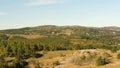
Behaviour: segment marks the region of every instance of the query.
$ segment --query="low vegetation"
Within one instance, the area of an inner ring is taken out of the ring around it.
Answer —
[[[96,64],[99,66],[107,64],[109,64],[112,56],[109,54],[108,53],[104,53],[103,55],[98,57],[96,61]]]
[[[118,55],[117,53],[117,58],[120,59],[120,52]]]

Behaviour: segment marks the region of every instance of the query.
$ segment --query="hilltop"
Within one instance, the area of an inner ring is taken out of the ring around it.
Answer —
[[[42,35],[47,36],[59,36],[63,35],[68,36],[79,36],[83,35],[90,36],[88,35],[93,36],[93,35],[96,36],[107,36],[105,35],[118,36],[120,33],[120,27],[113,26],[109,27],[92,27],[78,26],[60,26],[50,25],[46,25],[44,26],[31,27],[27,27],[18,29],[12,29],[4,30],[0,30],[0,34],[13,34],[28,35],[40,35],[44,36]]]

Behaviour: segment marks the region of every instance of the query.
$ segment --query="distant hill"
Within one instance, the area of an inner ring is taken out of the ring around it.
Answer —
[[[116,40],[120,39],[120,27],[113,26],[109,27],[93,27],[77,26],[61,26],[49,25],[45,25],[45,26],[29,27],[27,27],[19,29],[12,29],[4,30],[0,30],[0,35],[2,36],[6,35],[10,38],[16,36],[30,39],[33,38],[38,38],[50,36],[75,36],[85,39],[94,39],[92,38],[96,39],[101,38],[110,39],[114,40],[112,39],[118,39]],[[4,38],[6,38],[5,36]]]
[[[0,33],[7,34],[36,34],[47,35],[51,35],[55,34],[53,35],[66,34],[66,35],[69,34],[67,35],[75,34],[80,33],[78,34],[87,33],[95,33],[93,34],[100,33],[108,33],[106,32],[114,33],[112,32],[117,33],[119,33],[120,31],[120,27],[113,26],[109,27],[92,27],[78,26],[60,26],[50,25],[46,25],[44,26],[31,27],[27,27],[19,29],[12,29],[4,30],[0,30]]]

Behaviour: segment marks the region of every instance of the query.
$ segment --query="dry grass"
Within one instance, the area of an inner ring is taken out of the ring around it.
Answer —
[[[40,53],[44,54],[44,56],[40,58],[35,59],[37,58],[31,58],[27,60],[29,62],[29,66],[30,68],[34,68],[35,63],[38,62],[39,62],[40,66],[43,68],[56,68],[58,67],[54,67],[53,63],[57,61],[61,62],[65,61],[71,57],[74,56],[78,55],[79,53],[83,54],[81,53],[85,53],[85,51],[88,52],[86,51],[91,51],[95,52],[99,55],[101,55],[106,52],[110,54],[111,56],[112,54],[112,58],[111,63],[108,64],[103,66],[96,66],[95,62],[93,60],[92,64],[82,65],[77,65],[73,63],[69,62],[64,64],[61,68],[120,68],[120,60],[118,60],[116,56],[117,56],[118,53],[112,53],[112,52],[108,50],[99,49],[97,50],[73,50],[59,51],[52,51],[45,52],[43,51],[38,53]],[[87,54],[86,56],[88,56]]]
[[[29,67],[32,68],[34,68],[34,64],[37,62],[39,62],[39,64],[40,64],[42,68],[53,68],[53,66],[54,68],[53,63],[57,61],[61,62],[70,57],[71,55],[72,57],[72,54],[76,51],[72,50],[74,51],[67,50],[65,51],[52,51],[44,52],[46,51],[38,52],[44,54],[44,56],[40,58],[35,59],[37,58],[31,58],[27,60],[29,63],[30,61],[30,63]]]
[[[46,37],[46,36],[35,34],[28,35],[18,34],[5,34],[11,38],[15,36],[18,36],[29,39],[35,39],[39,38]]]

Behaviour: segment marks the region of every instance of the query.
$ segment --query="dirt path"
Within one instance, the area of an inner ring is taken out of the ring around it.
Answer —
[[[61,64],[53,68],[62,68],[67,64],[72,62],[75,58],[79,56],[79,57],[83,55],[84,54],[88,54],[89,52],[93,54],[98,52],[96,51],[98,50],[80,50],[82,51],[78,51],[74,52],[72,56],[66,59],[64,59],[66,60],[59,63]]]
[[[74,58],[74,56],[70,57],[64,61],[60,62],[60,65],[59,65],[53,68],[63,68],[64,66],[65,65],[71,62]]]

